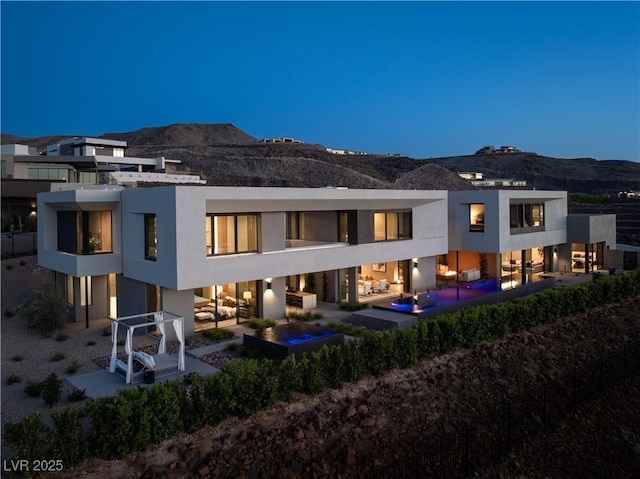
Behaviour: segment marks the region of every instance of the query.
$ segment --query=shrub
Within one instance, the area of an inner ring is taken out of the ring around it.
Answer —
[[[111,328],[109,327],[104,327],[101,332],[101,336],[106,337],[111,336]]]
[[[78,402],[87,399],[86,391],[87,390],[83,389],[74,388],[73,390],[68,393],[67,398],[69,402]]]
[[[4,430],[4,444],[16,453],[12,460],[28,460],[31,464],[35,460],[45,457],[43,450],[44,438],[48,430],[45,424],[41,413],[34,413],[14,422],[6,423]]]
[[[9,263],[9,264],[6,265],[6,269],[8,270],[12,270],[13,269],[13,265]]]
[[[12,361],[16,362],[20,362],[20,361],[24,360],[24,357],[20,355],[15,355],[12,357]]]
[[[41,394],[44,387],[44,383],[42,382],[35,382],[29,381],[31,382],[28,382],[25,388],[25,393],[31,397],[36,397],[40,395]]]
[[[212,398],[206,394],[205,383],[204,378],[196,373],[191,373],[183,378],[186,385],[181,391],[180,406],[181,418],[185,432],[190,433],[194,432],[200,429],[209,422],[211,417],[212,405]]]
[[[340,322],[336,323],[328,323],[321,326],[324,328],[333,331],[339,332],[349,336],[358,337],[369,334],[372,334],[372,332],[360,327],[355,326],[349,323]]]
[[[260,330],[275,326],[276,325],[276,321],[271,319],[254,319],[245,324],[250,328]]]
[[[203,330],[203,335],[209,339],[216,341],[221,341],[230,338],[234,336],[233,332],[227,329],[221,328],[215,328],[211,329]]]
[[[4,312],[5,317],[9,318],[13,316],[13,311],[11,309],[7,308],[6,308]]]
[[[326,387],[323,377],[323,374],[318,354],[318,352],[313,353],[304,353],[302,358],[299,363],[302,382],[301,387],[301,392],[308,394],[315,394],[324,391]]]
[[[133,425],[130,420],[133,405],[121,393],[117,396],[102,397],[95,399],[91,399],[86,409],[91,422],[91,426],[88,432],[87,443],[90,454],[102,458],[110,458],[121,457],[128,453],[133,451],[136,445],[132,441],[132,431]],[[127,389],[126,391],[137,391],[137,389]]]
[[[60,296],[53,285],[47,283],[38,287],[28,303],[20,311],[21,316],[26,322],[28,327],[33,329],[46,336],[50,336],[53,332],[62,328],[68,316],[67,306],[62,296]]]
[[[20,376],[14,373],[12,374],[11,374],[7,380],[7,385],[11,385],[16,383],[20,383],[21,381],[21,380]]]
[[[26,266],[27,262],[26,264],[26,261],[23,259],[19,261],[19,265],[22,266]]]
[[[360,310],[365,309],[368,307],[368,303],[352,302],[340,301],[338,304],[339,309],[349,311],[351,312]]]
[[[67,358],[65,354],[61,352],[58,352],[54,354],[54,355],[51,359],[52,362],[57,362]]]
[[[151,443],[157,443],[174,436],[182,431],[182,423],[180,410],[181,388],[179,381],[175,381],[167,383],[157,383],[147,390],[147,408],[150,408],[150,439]]]
[[[94,341],[91,340],[87,342],[86,345],[89,346],[93,346],[97,344],[95,341]]]
[[[61,459],[65,467],[67,467],[77,464],[85,458],[87,454],[87,446],[82,427],[81,420],[82,411],[76,407],[69,407],[62,411],[56,410],[52,411],[51,415],[53,427],[47,437],[46,443],[49,445],[51,457]]]
[[[318,312],[305,311],[304,313],[293,312],[289,313],[287,317],[291,320],[302,321],[309,321],[314,320],[321,319],[325,316],[322,313]]]
[[[225,374],[229,376],[231,389],[233,393],[233,400],[230,405],[229,413],[243,417],[248,416],[275,403],[277,380],[274,373],[274,362],[268,359],[260,360],[254,360],[240,361],[230,364],[229,368],[221,374]]]
[[[277,382],[278,386],[277,390],[279,399],[289,402],[293,400],[294,394],[301,389],[302,381],[300,367],[294,355],[289,355],[280,363],[277,372]]]
[[[42,394],[43,398],[48,406],[52,406],[57,403],[60,398],[62,389],[62,382],[55,373],[51,373],[43,383]]]
[[[73,374],[77,373],[81,366],[80,365],[77,359],[74,358],[67,367],[66,370],[67,374]]]
[[[61,342],[66,340],[69,339],[69,336],[63,333],[60,333],[55,336],[56,341]]]

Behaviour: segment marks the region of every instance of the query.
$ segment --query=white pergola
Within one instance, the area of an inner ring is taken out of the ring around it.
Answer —
[[[114,319],[111,324],[112,334],[112,351],[109,369],[110,373],[115,373],[118,368],[126,372],[126,383],[131,384],[133,376],[133,362],[135,358],[147,367],[156,369],[176,367],[177,371],[185,371],[184,324],[183,317],[164,311],[160,312],[148,313]],[[149,355],[132,349],[134,331],[139,328],[147,328],[155,325],[160,335],[157,354]],[[178,340],[180,344],[177,359],[166,353],[166,330],[164,326],[168,323],[172,323]],[[119,328],[126,328],[126,336],[124,351],[127,356],[127,364],[117,358],[118,350],[117,346]],[[145,319],[137,324],[130,324],[137,319]],[[148,320],[152,315],[153,321]]]

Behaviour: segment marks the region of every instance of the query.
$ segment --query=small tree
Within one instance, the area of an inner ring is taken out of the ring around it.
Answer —
[[[53,332],[62,328],[67,319],[68,315],[67,307],[65,301],[52,284],[42,284],[37,287],[34,294],[25,307],[21,309],[20,313],[22,318],[26,321],[28,327],[36,330],[46,336],[50,336]]]
[[[480,274],[482,279],[485,279],[489,277],[488,266],[488,261],[487,254],[485,253],[480,253]]]
[[[315,293],[315,287],[316,289],[315,280],[315,275],[314,273],[310,273],[306,275],[305,280],[305,286],[303,290],[303,291],[311,293]]]

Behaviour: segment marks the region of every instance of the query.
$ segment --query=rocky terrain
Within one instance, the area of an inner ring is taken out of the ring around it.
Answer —
[[[578,365],[640,338],[640,296],[622,303],[611,305],[495,341],[481,344],[422,362],[414,369],[393,371],[379,378],[371,378],[312,397],[301,396],[291,403],[282,403],[246,419],[234,418],[194,434],[167,441],[148,451],[115,461],[92,460],[55,477],[85,478],[114,477],[174,478],[184,477],[232,478],[372,477],[373,466],[391,463],[419,438],[426,436],[443,437],[456,431],[461,424],[547,380],[554,379]],[[632,478],[640,467],[640,378],[637,377],[582,406],[562,421],[556,422],[496,463],[475,472],[475,477],[519,477],[536,478],[557,477]]]
[[[456,172],[468,171],[485,173],[485,177],[526,179],[529,188],[566,190],[570,192],[598,193],[625,190],[640,190],[640,164],[628,161],[598,161],[591,159],[561,159],[520,152],[500,155],[482,154],[441,158],[418,159],[374,154],[359,156],[330,154],[323,145],[262,143],[231,124],[177,124],[164,127],[145,128],[131,132],[109,133],[100,137],[127,141],[129,145],[128,156],[156,157],[161,156],[182,161],[185,167],[207,179],[209,185],[276,186],[303,186],[310,187],[343,186],[354,188],[443,189],[457,190],[474,188],[458,176]],[[47,145],[72,135],[49,136],[37,138],[24,138],[3,134],[1,143],[23,143],[42,149]]]

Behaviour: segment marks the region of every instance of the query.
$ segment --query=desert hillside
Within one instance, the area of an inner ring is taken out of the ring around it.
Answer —
[[[570,192],[599,193],[627,190],[640,190],[640,163],[619,160],[601,161],[590,159],[563,159],[540,156],[534,153],[482,154],[442,158],[416,159],[405,157],[377,155],[337,155],[327,152],[323,145],[301,144],[263,143],[231,124],[176,124],[168,126],[143,128],[135,131],[103,134],[102,138],[123,140],[129,143],[128,156],[154,157],[161,156],[182,161],[188,169],[205,177],[210,185],[275,186],[292,186],[305,187],[340,186],[359,188],[443,189],[457,190],[474,188],[456,173],[465,171],[480,172],[491,178],[512,178],[526,180],[529,188],[566,190]],[[2,143],[23,143],[42,149],[47,145],[69,136],[83,136],[77,134],[25,138],[2,134]]]

